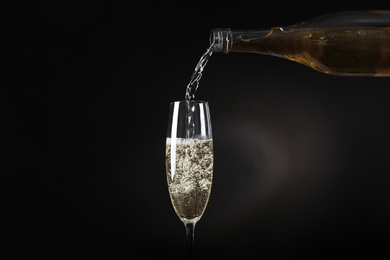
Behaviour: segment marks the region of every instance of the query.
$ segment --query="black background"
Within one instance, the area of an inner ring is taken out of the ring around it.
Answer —
[[[15,259],[29,256],[45,259],[185,259],[185,229],[172,208],[167,191],[165,175],[165,139],[169,102],[184,98],[186,86],[199,59],[208,47],[210,30],[219,27],[242,28],[265,28],[295,24],[329,12],[353,9],[390,9],[383,1],[331,5],[327,2],[271,1],[199,3],[193,2],[153,4],[139,1],[90,1],[2,1],[0,5],[1,26],[0,145],[1,236],[3,240],[1,254],[10,254]],[[197,259],[287,259],[295,257],[307,259],[329,259],[337,256],[352,257],[366,255],[373,259],[389,255],[390,209],[389,144],[390,78],[350,78],[325,75],[293,62],[275,57],[253,54],[226,54],[213,53],[205,69],[195,98],[210,101],[215,147],[215,171],[212,194],[206,212],[195,229],[195,251]]]

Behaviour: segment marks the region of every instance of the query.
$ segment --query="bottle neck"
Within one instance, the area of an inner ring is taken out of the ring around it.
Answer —
[[[233,30],[229,28],[218,28],[216,29],[212,29],[210,35],[210,43],[212,46],[212,51],[221,53],[238,52],[251,52],[255,51],[250,47],[254,46],[253,42],[258,42],[270,35],[272,32],[272,30]]]
[[[210,38],[210,43],[212,46],[212,51],[222,53],[229,53],[232,47],[233,39],[233,35],[232,31],[228,28],[220,28],[216,29],[212,29],[211,31]]]

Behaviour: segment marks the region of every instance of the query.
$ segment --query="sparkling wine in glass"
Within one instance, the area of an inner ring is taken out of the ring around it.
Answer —
[[[174,209],[179,218],[184,224],[186,233],[187,247],[187,259],[190,260],[194,258],[194,231],[196,223],[200,220],[205,210],[208,203],[212,187],[214,160],[212,130],[208,101],[190,100],[170,102],[169,118],[166,145],[166,172],[169,195]]]

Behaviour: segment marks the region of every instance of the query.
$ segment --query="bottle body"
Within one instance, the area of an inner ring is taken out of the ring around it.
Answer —
[[[311,21],[287,27],[274,27],[268,30],[247,30],[215,29],[211,31],[210,41],[213,45],[213,51],[226,53],[235,52],[255,53],[275,56],[287,59],[304,65],[323,73],[344,76],[390,76],[390,11],[361,11],[359,12],[341,12],[323,16]]]

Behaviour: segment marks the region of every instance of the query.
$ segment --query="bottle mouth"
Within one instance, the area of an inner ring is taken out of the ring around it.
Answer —
[[[232,37],[231,30],[228,28],[218,28],[216,29],[212,29],[210,35],[209,41],[211,46],[212,51],[216,52],[229,53],[231,48],[232,43]]]

